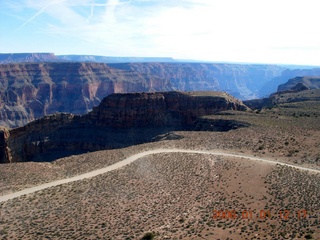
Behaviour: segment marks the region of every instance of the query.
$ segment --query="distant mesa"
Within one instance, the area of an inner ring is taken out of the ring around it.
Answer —
[[[0,64],[9,63],[24,63],[31,62],[29,63],[40,62],[86,62],[109,63],[119,63],[140,62],[175,62],[174,58],[148,57],[115,57],[107,56],[85,55],[56,55],[53,53],[2,53],[0,56]]]
[[[64,60],[58,57],[53,53],[9,53],[7,54],[0,54],[0,62],[1,64],[8,63],[12,63],[31,62],[63,62]]]
[[[89,62],[110,63],[121,63],[140,62],[176,62],[173,58],[149,57],[117,57],[105,56],[85,55],[57,55],[57,58],[61,60],[75,62]]]

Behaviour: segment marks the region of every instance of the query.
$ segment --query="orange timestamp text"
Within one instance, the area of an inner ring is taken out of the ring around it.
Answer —
[[[299,219],[303,219],[307,218],[307,210],[303,209],[294,211],[286,210],[280,210],[276,211],[266,210],[264,209],[259,211],[255,211],[250,209],[251,210],[244,210],[240,211],[232,210],[214,210],[213,213],[213,219],[262,219],[260,220],[266,219],[277,218],[281,220],[288,220],[294,218]]]

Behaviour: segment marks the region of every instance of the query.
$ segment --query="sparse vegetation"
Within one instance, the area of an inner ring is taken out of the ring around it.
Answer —
[[[227,235],[229,239],[320,239],[319,217],[320,201],[320,175],[297,170],[293,168],[255,162],[244,159],[177,153],[172,154],[164,153],[143,158],[125,167],[97,177],[52,188],[33,194],[8,201],[0,204],[0,234],[3,239],[99,239],[140,239],[148,233],[155,234],[154,239],[225,239]],[[136,153],[155,148],[176,148],[210,150],[215,150],[240,153],[244,155],[254,155],[299,165],[320,169],[320,132],[318,124],[320,113],[319,105],[291,103],[283,105],[279,103],[278,108],[262,109],[259,114],[229,112],[223,115],[218,115],[207,117],[213,119],[217,118],[232,119],[250,123],[249,127],[223,132],[176,132],[182,139],[149,143],[122,149],[96,152],[60,159],[52,163],[23,163],[0,165],[0,193],[4,194],[41,183],[72,176],[106,166],[110,165]],[[213,219],[213,210],[235,210],[240,217],[233,219]],[[279,210],[290,210],[289,219],[279,220]],[[252,209],[252,219],[242,219],[242,211]],[[271,216],[260,220],[260,210],[270,210]],[[298,212],[307,209],[307,218],[298,217]],[[307,107],[312,106],[309,118]]]

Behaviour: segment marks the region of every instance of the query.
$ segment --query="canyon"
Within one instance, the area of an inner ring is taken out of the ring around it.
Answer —
[[[223,91],[241,99],[245,99],[256,96],[255,92],[267,81],[280,73],[283,68],[275,66],[235,65],[231,64],[187,63],[117,63],[111,64],[88,62],[46,62],[44,63],[14,63],[0,64],[0,125],[11,128],[20,127],[43,116],[57,112],[62,112],[74,114],[83,114],[87,113],[100,103],[103,98],[113,93],[145,92],[178,90],[183,91]]]
[[[312,69],[301,78],[296,70],[295,76],[267,98],[242,102],[226,92],[200,91],[181,92],[172,90],[177,86],[194,88],[207,86],[204,80],[206,69],[213,64],[169,63],[111,63],[55,63],[30,63],[10,64],[10,71],[0,71],[2,78],[1,106],[12,111],[9,115],[15,119],[14,107],[21,110],[27,108],[26,113],[35,113],[37,108],[25,104],[37,101],[46,116],[37,115],[33,121],[18,128],[10,129],[1,127],[0,132],[0,235],[5,239],[41,238],[64,239],[96,238],[142,239],[151,235],[158,239],[284,239],[319,239],[319,173],[320,169],[319,136],[320,99],[319,76],[311,77],[318,72]],[[233,219],[212,215],[225,209],[233,209],[237,216]],[[243,219],[243,212],[249,209],[253,211],[253,219]],[[290,213],[290,218],[284,219],[278,213],[284,209]],[[262,219],[261,214],[269,209],[273,215]],[[67,76],[63,83],[65,87],[61,87],[62,76]],[[281,82],[292,73],[282,75]],[[79,99],[85,99],[86,105],[80,103]],[[128,92],[141,90],[138,94]],[[119,90],[127,93],[112,93]],[[304,211],[305,215],[301,218],[299,214]],[[197,79],[191,78],[192,73]]]
[[[281,75],[281,73],[286,69],[280,66],[263,64],[259,65],[251,64],[237,64],[215,63],[195,63],[180,62],[176,63],[120,63],[108,64],[112,67],[125,70],[129,70],[145,74],[162,78],[169,79],[174,89],[182,91],[224,91],[242,100],[247,99],[251,99],[260,97],[259,92],[262,87],[270,80]]]
[[[163,91],[172,90],[170,82],[164,79],[135,72],[116,69],[100,63],[19,63],[17,64],[0,64],[0,125],[12,128],[22,126],[40,117],[58,112],[63,112],[75,114],[84,114],[92,110],[93,107],[98,105],[104,97],[112,93],[144,91]]]
[[[300,69],[290,69],[286,66],[262,64],[203,63],[199,62],[180,62],[170,58],[137,58],[93,56],[87,55],[56,55],[52,53],[23,53],[19,54],[0,54],[0,126],[14,128],[23,126],[46,115],[57,113],[86,114],[99,104],[103,98],[113,93],[147,92],[162,91],[221,91],[226,92],[241,100],[255,99],[266,97],[277,91],[278,85],[285,84],[288,80],[301,76],[315,77],[320,76],[320,68],[296,66]]]

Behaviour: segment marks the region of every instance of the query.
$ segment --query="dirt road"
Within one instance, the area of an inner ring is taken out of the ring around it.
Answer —
[[[145,156],[153,154],[166,153],[185,153],[202,154],[206,154],[220,156],[234,157],[248,159],[250,160],[263,162],[271,164],[278,164],[293,167],[302,170],[318,173],[320,173],[320,170],[313,169],[299,166],[293,165],[271,160],[249,156],[246,156],[238,154],[232,154],[220,152],[210,151],[185,150],[185,149],[158,149],[154,150],[151,150],[136,154],[125,159],[112,165],[96,170],[76,176],[47,183],[43,184],[33,187],[22,190],[17,192],[2,196],[0,196],[0,202],[5,202],[5,201],[19,197],[23,195],[29,194],[46,189],[52,187],[72,182],[94,177],[98,175],[106,173],[117,169],[125,166]]]

